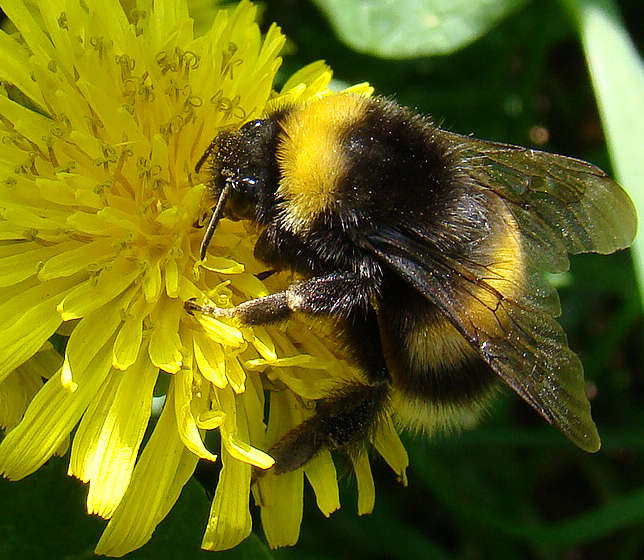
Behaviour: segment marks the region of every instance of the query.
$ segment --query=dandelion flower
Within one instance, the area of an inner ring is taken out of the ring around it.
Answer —
[[[21,479],[70,446],[69,473],[88,483],[87,511],[110,519],[96,552],[118,557],[144,544],[174,503],[200,458],[222,464],[202,547],[215,550],[233,547],[250,534],[251,469],[268,469],[274,460],[263,450],[312,413],[311,401],[324,395],[333,384],[355,373],[324,344],[324,335],[295,320],[278,327],[241,328],[230,321],[188,316],[182,305],[191,298],[227,306],[280,289],[279,276],[263,283],[255,275],[263,270],[252,256],[252,239],[241,224],[222,221],[204,262],[199,262],[199,245],[210,210],[205,187],[193,168],[219,128],[238,126],[287,98],[294,103],[325,93],[331,73],[320,62],[300,70],[278,94],[272,88],[284,39],[275,25],[261,38],[253,5],[245,1],[232,11],[218,11],[210,28],[197,37],[184,0],[139,0],[124,7],[117,0],[53,1],[31,7],[22,0],[2,0],[0,4],[17,31],[0,33],[0,314],[5,320],[0,345],[0,424],[7,432],[0,448],[0,472],[10,479]],[[272,546],[293,544],[299,535],[304,477],[313,485],[319,507],[327,516],[339,506],[336,474],[330,454],[324,451],[301,471],[263,479],[254,489],[267,539]],[[374,439],[375,447],[402,478],[407,458],[390,423],[385,423]],[[373,484],[366,456],[355,460],[362,514],[373,507]],[[163,410],[148,438],[153,395],[163,396]],[[62,358],[49,339],[65,344]],[[270,393],[269,412],[265,419],[265,394]]]

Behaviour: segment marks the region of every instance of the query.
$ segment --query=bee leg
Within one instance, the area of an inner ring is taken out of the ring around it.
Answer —
[[[311,315],[346,318],[358,310],[365,311],[369,306],[370,297],[377,292],[373,280],[359,277],[352,273],[335,273],[295,283],[283,291],[247,301],[233,308],[222,308],[198,305],[194,300],[185,301],[184,307],[188,312],[198,311],[210,316],[221,317],[236,317],[243,325],[264,325],[287,319],[294,311]]]
[[[342,386],[325,398],[317,401],[314,416],[292,429],[269,450],[269,454],[276,460],[272,470],[277,474],[289,472],[303,466],[323,448],[345,451],[350,451],[360,444],[366,444],[369,440],[387,408],[389,400],[391,379],[385,361],[381,346],[376,312],[370,307],[366,314],[360,313],[348,318],[345,333],[345,340],[355,362],[364,372],[367,379],[366,383],[357,382]]]
[[[324,448],[332,450],[348,451],[368,441],[388,401],[389,389],[387,384],[368,385],[354,384],[337,391],[331,396],[317,401],[315,415],[294,428],[270,448],[268,452],[276,461],[271,470],[276,474],[283,474],[297,469],[303,466]],[[256,474],[256,478],[267,471],[261,471]]]

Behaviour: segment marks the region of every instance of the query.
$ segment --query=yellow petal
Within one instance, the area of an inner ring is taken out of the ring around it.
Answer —
[[[19,241],[25,240],[31,235],[33,235],[33,231],[26,230],[21,226],[4,221],[0,221],[0,240],[5,241]]]
[[[165,264],[165,276],[166,292],[169,297],[174,298],[178,296],[179,292],[179,271],[176,259],[169,256]]]
[[[88,512],[107,518],[112,515],[126,490],[151,413],[152,393],[159,371],[148,361],[146,349],[142,348],[136,362],[125,372],[112,372],[100,395],[96,397],[81,422],[74,438],[69,473],[90,484],[87,500]]]
[[[0,470],[13,479],[22,478],[37,469],[57,451],[96,395],[110,369],[114,333],[120,322],[120,310],[118,300],[81,320],[71,335],[67,345],[65,360],[77,389],[71,393],[62,384],[62,369],[47,382],[31,402],[21,423],[7,435],[0,446]]]
[[[248,440],[255,447],[261,449],[267,449],[266,438],[266,429],[264,421],[265,413],[265,394],[262,377],[255,373],[250,373],[247,377],[247,387],[244,393],[237,399],[240,401],[239,405],[244,411],[244,417],[249,435]],[[240,424],[238,419],[238,425]]]
[[[266,453],[253,447],[242,440],[228,433],[223,425],[220,429],[222,436],[222,442],[232,457],[236,459],[257,467],[261,469],[269,469],[274,463],[274,459]]]
[[[273,342],[264,327],[253,327],[253,337],[250,342],[269,364],[277,360],[277,356]]]
[[[354,467],[356,477],[358,492],[358,515],[370,514],[373,510],[375,503],[375,487],[367,453],[363,452],[351,457]]]
[[[391,417],[388,417],[385,422],[380,422],[377,429],[374,439],[374,444],[376,449],[382,456],[392,469],[398,476],[400,481],[406,486],[407,485],[406,470],[409,465],[409,459],[407,453],[393,424]]]
[[[42,230],[61,229],[65,227],[65,223],[66,217],[65,213],[52,209],[42,210],[35,208],[31,209],[27,206],[19,203],[13,204],[9,201],[3,201],[4,208],[1,213],[2,217],[8,221],[21,226],[26,229]]]
[[[238,394],[243,393],[245,390],[246,373],[236,356],[225,360],[226,372],[226,377],[234,391]]]
[[[266,296],[269,292],[264,283],[252,274],[243,273],[235,276],[234,284],[236,288],[246,294],[250,298],[257,298]]]
[[[208,411],[208,412],[200,414],[196,420],[198,428],[206,430],[210,430],[215,429],[220,427],[225,420],[225,415],[220,411]]]
[[[172,390],[168,395],[164,408],[152,435],[136,464],[130,483],[123,498],[113,515],[95,549],[95,554],[113,556],[122,556],[140,547],[148,541],[157,525],[167,514],[176,501],[183,487],[194,471],[198,458],[186,449],[178,433],[175,418]]]
[[[143,336],[143,316],[136,316],[125,321],[118,334],[113,349],[113,365],[116,369],[123,370],[127,370],[134,362],[139,352]]]
[[[251,466],[231,457],[226,451],[222,450],[221,456],[223,465],[211,507],[208,522],[201,546],[203,549],[216,551],[229,549],[235,547],[250,534],[252,523],[249,507],[249,502],[251,471]]]
[[[221,346],[210,341],[200,332],[193,334],[194,353],[197,364],[203,376],[216,387],[221,389],[225,388],[228,382],[226,376],[225,358]]]
[[[88,361],[92,358],[97,350],[104,347],[110,338],[114,342],[114,336],[121,323],[121,316],[122,300],[113,300],[108,304],[103,306],[80,320],[71,334],[67,344],[65,356],[72,374],[76,378],[87,368]],[[113,352],[111,345],[109,346],[110,356]]]
[[[337,474],[331,454],[328,450],[323,450],[305,465],[304,470],[305,474],[315,493],[318,507],[323,514],[327,517],[332,513],[340,508],[340,501]]]
[[[200,324],[202,325],[207,336],[212,340],[217,343],[233,347],[241,346],[244,341],[243,336],[239,329],[220,320],[215,318],[201,315],[195,315]]]
[[[115,298],[131,285],[141,273],[139,268],[123,254],[117,257],[111,267],[103,269],[100,273],[96,282],[92,279],[81,284],[67,295],[58,307],[59,312],[64,320],[79,318],[84,316]]]
[[[46,379],[50,378],[53,374],[59,370],[63,362],[63,356],[47,341],[34,356],[20,366],[20,369],[25,372],[32,373],[37,376]]]
[[[143,288],[145,296],[148,302],[152,303],[157,301],[162,291],[162,275],[159,259],[154,259],[150,264],[149,268],[146,271],[142,279]]]
[[[60,205],[76,208],[80,206],[86,206],[98,210],[104,207],[104,202],[100,195],[95,192],[96,182],[96,178],[63,171],[56,172],[56,179],[37,178],[35,181],[40,196],[45,200]]]
[[[155,220],[165,227],[171,229],[175,227],[180,221],[182,217],[182,211],[176,206],[162,210]]]
[[[86,269],[88,265],[104,259],[109,259],[114,256],[114,249],[111,245],[112,241],[109,239],[104,239],[93,242],[80,244],[77,242],[70,243],[66,248],[65,244],[55,244],[57,254],[48,259],[43,259],[44,265],[40,271],[38,276],[41,281],[44,281],[63,276],[70,276],[79,271]]]
[[[240,406],[244,404],[243,396],[236,395],[229,386],[225,389],[219,390],[215,395],[215,401],[225,416],[224,422],[220,429],[222,443],[230,455],[236,459],[263,469],[267,469],[274,464],[274,459],[264,452],[251,446],[248,442],[248,424],[245,407]]]
[[[43,385],[43,380],[39,373],[28,367],[29,361],[9,374],[0,384],[0,427],[8,431],[12,430],[21,420],[28,405]]]
[[[113,354],[113,366],[118,369],[125,370],[137,360],[143,337],[143,323],[152,307],[144,298],[140,297],[133,303],[119,331],[114,345]]]
[[[127,234],[128,228],[127,224],[116,224],[108,220],[105,214],[100,210],[97,214],[92,214],[85,212],[76,212],[71,214],[67,217],[66,224],[70,227],[89,235],[104,236],[108,237],[112,239],[118,238]]]
[[[62,321],[56,310],[57,304],[71,288],[78,279],[70,278],[64,278],[45,283],[39,283],[31,287],[28,282],[21,283],[4,293],[5,300],[0,304],[0,317],[11,319],[0,330],[0,380],[4,378],[7,374],[32,356],[41,348],[43,344],[56,330]]]
[[[245,268],[244,265],[234,260],[216,256],[208,255],[205,261],[199,264],[205,269],[223,274],[238,274],[243,272]]]
[[[332,76],[329,66],[322,60],[317,60],[301,68],[291,75],[282,87],[280,95],[284,94],[295,87],[302,86],[306,87],[309,84],[322,76],[327,80],[327,84],[331,82]]]
[[[74,382],[73,376],[69,362],[69,356],[70,355],[66,354],[64,359],[63,366],[61,370],[61,375],[60,380],[62,388],[63,387],[71,393],[75,392],[78,388],[78,384]]]
[[[43,247],[33,242],[27,242],[5,245],[0,246],[0,287],[9,286],[20,282],[38,273],[38,267],[48,260],[56,256],[57,252],[61,250],[66,251],[70,249],[78,247],[78,242],[73,241],[66,243],[47,247]]]
[[[269,474],[259,481],[259,492],[262,502],[261,514],[262,524],[268,542],[271,547],[288,546],[295,544],[299,535],[299,527],[302,519],[303,497],[303,473],[301,470],[277,476]],[[277,442],[289,429],[299,424],[305,419],[306,415],[291,392],[285,391],[272,394],[267,433],[267,439],[269,443]]]
[[[86,357],[87,365],[85,369],[75,371],[75,377],[79,389],[71,393],[61,386],[60,374],[54,375],[36,395],[29,406],[21,423],[7,435],[0,445],[0,471],[8,478],[14,480],[25,477],[36,470],[54,454],[63,443],[97,393],[111,366],[111,348],[109,344],[93,350],[90,357]]]
[[[297,471],[277,476],[268,474],[260,483],[260,492],[270,495],[262,504],[261,513],[262,526],[268,543],[271,548],[295,545],[299,537],[299,533],[303,512],[303,471]]]
[[[181,351],[183,345],[178,333],[180,316],[183,312],[183,306],[180,301],[167,298],[163,298],[159,303],[155,314],[154,325],[150,339],[149,354],[152,363],[161,369],[170,373],[176,373],[180,369],[183,359]]]
[[[193,396],[193,379],[192,370],[188,367],[184,367],[179,370],[173,379],[174,388],[176,421],[179,434],[186,448],[199,457],[211,461],[215,461],[218,457],[207,450],[204,444],[194,415],[192,409],[192,405],[197,406],[196,400]]]
[[[18,89],[38,104],[44,107],[44,101],[40,90],[31,77],[29,70],[31,66],[28,51],[12,37],[3,31],[0,31],[0,76],[2,80],[15,85]],[[10,113],[14,115],[13,111],[22,111],[30,118],[38,118],[44,121],[45,117],[33,111],[30,111],[20,105],[19,108],[11,108]],[[19,105],[4,97],[0,102],[0,114],[6,114],[7,110],[6,104],[10,104]],[[41,129],[46,130],[44,126]]]

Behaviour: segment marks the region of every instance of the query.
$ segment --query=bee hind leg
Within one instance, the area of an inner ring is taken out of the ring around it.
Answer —
[[[316,401],[316,412],[312,417],[294,428],[269,449],[269,454],[276,460],[272,469],[275,474],[282,474],[302,467],[322,449],[349,451],[368,442],[387,410],[389,403],[391,380],[381,346],[377,315],[370,306],[368,311],[356,313],[349,317],[341,330],[344,334],[345,344],[354,362],[364,373],[366,381],[341,385],[326,397]],[[256,473],[256,479],[262,473]]]
[[[389,386],[385,383],[370,385],[356,383],[342,388],[329,397],[317,401],[315,415],[294,428],[267,451],[276,460],[272,470],[275,474],[282,474],[301,468],[320,451],[324,448],[332,450],[348,451],[368,441],[384,411],[388,402]],[[267,471],[260,471],[255,474],[256,479]]]

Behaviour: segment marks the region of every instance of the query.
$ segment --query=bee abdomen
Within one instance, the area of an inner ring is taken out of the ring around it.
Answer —
[[[451,323],[427,302],[416,301],[407,308],[398,305],[382,312],[386,318],[382,321],[384,346],[395,389],[393,403],[398,419],[407,426],[429,432],[444,428],[469,426],[478,419],[498,384],[499,378]],[[413,301],[413,296],[404,299]]]

